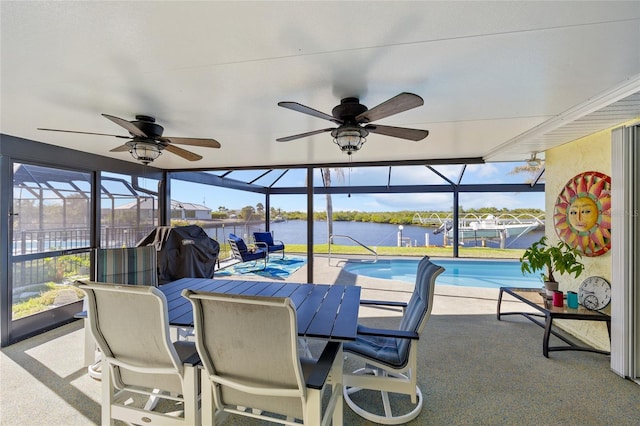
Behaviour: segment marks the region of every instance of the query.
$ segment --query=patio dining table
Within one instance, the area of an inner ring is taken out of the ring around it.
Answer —
[[[340,342],[356,340],[361,288],[357,286],[297,283],[287,283],[267,281],[252,281],[198,278],[183,278],[157,287],[167,298],[168,306],[169,325],[181,328],[193,327],[193,313],[191,303],[181,294],[184,289],[232,294],[255,295],[273,297],[290,297],[296,308],[299,336]],[[95,362],[95,343],[89,331],[89,327],[85,324],[84,366],[89,366]],[[80,312],[77,317],[86,319],[86,312]]]
[[[183,289],[230,294],[275,297],[289,297],[296,308],[299,336],[325,339],[335,341],[351,341],[356,339],[361,288],[357,286],[298,283],[287,283],[268,281],[252,281],[198,278],[184,278],[159,286],[168,301],[169,325],[181,327],[193,327],[193,313],[191,303],[181,295]]]

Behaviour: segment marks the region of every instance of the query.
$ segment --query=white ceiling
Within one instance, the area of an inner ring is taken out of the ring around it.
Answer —
[[[90,136],[38,131],[42,127],[124,135],[128,132],[99,115],[105,113],[132,120],[136,114],[154,115],[165,128],[164,136],[211,137],[223,144],[221,149],[184,147],[205,157],[193,163],[166,152],[152,165],[167,169],[334,163],[346,160],[327,133],[287,143],[276,142],[275,138],[335,126],[327,121],[276,106],[279,101],[295,101],[329,114],[342,97],[357,96],[369,109],[401,92],[412,92],[424,98],[424,106],[375,122],[379,124],[426,129],[431,133],[424,141],[414,142],[371,134],[363,148],[353,156],[353,162],[482,157],[489,161],[523,161],[532,154],[640,115],[640,1],[546,2],[307,2],[1,2],[1,133],[126,160],[134,161],[127,152],[111,153],[124,140],[105,136]]]

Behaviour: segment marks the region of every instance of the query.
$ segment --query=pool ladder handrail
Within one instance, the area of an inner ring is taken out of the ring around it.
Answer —
[[[378,256],[377,251],[371,248],[349,236],[345,235],[338,235],[332,234],[329,236],[328,259],[328,264],[331,265],[331,247],[333,243],[333,238],[345,238],[359,245],[371,253],[375,256],[374,260],[370,262],[373,263],[377,262]],[[368,260],[361,260],[364,262],[369,262]]]

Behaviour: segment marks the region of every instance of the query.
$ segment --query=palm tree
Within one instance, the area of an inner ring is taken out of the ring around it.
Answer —
[[[330,237],[333,233],[333,211],[332,198],[330,193],[326,193],[326,198],[327,225],[328,236]],[[323,178],[325,187],[328,188],[331,186],[331,168],[322,168],[321,171]],[[342,168],[337,168],[333,170],[337,173],[336,174],[340,179],[344,179],[344,174]],[[328,242],[331,243],[331,240]]]
[[[514,167],[508,174],[511,175],[526,175],[527,177],[524,183],[532,183],[538,174],[540,170],[544,167],[544,162],[542,161],[535,165],[531,165],[527,163],[523,164],[524,165]],[[545,180],[542,176],[540,180]]]
[[[243,207],[241,211],[241,217],[247,221],[249,221],[251,217],[255,212],[255,208],[252,206],[248,205],[248,206]]]

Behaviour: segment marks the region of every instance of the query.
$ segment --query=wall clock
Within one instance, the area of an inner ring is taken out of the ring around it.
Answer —
[[[610,283],[604,278],[596,276],[592,276],[585,279],[580,285],[578,293],[579,303],[589,310],[600,310],[609,305],[611,298],[611,290]]]
[[[588,257],[600,256],[610,250],[611,244],[611,181],[609,176],[595,171],[589,171],[580,174],[569,180],[557,198],[554,211],[554,227],[559,238],[566,243],[577,249],[584,255]]]

